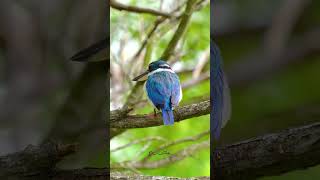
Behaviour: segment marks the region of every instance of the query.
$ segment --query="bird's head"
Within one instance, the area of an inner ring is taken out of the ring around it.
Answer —
[[[133,79],[133,81],[137,81],[143,77],[159,69],[170,69],[171,71],[171,68],[169,64],[165,61],[161,60],[156,60],[158,61],[151,62],[148,67],[148,70],[147,70],[138,76]]]

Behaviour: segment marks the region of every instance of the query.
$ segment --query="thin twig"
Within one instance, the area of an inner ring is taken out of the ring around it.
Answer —
[[[167,140],[161,137],[149,137],[147,138],[141,139],[133,141],[124,145],[118,147],[114,149],[110,150],[110,152],[113,152],[118,151],[133,145],[138,144],[145,142],[154,141],[165,141]]]
[[[152,151],[155,153],[156,153],[163,150],[168,148],[172,146],[179,145],[183,143],[188,142],[196,141],[207,135],[209,135],[210,131],[209,130],[204,132],[203,132],[195,136],[183,138],[178,140],[167,143],[161,146],[154,150]],[[148,156],[147,156],[141,160],[143,162],[147,160],[151,157],[149,153]]]
[[[112,164],[111,167],[113,169],[120,169],[124,166],[130,165],[130,166],[135,168],[138,169],[152,169],[162,167],[175,162],[179,161],[192,155],[198,152],[203,149],[211,147],[210,146],[210,141],[208,140],[203,142],[195,144],[179,151],[163,159],[162,159],[155,161],[146,161],[142,162],[142,161],[121,163]]]
[[[183,83],[181,84],[183,85],[181,85],[183,89],[186,89],[194,86],[195,85],[196,85],[204,81],[209,80],[210,76],[210,72],[205,72],[201,74],[200,74],[198,78],[194,79],[194,78]]]
[[[208,43],[209,48],[202,54],[195,68],[194,69],[192,76],[193,80],[194,79],[200,78],[199,77],[202,71],[205,66],[209,61],[210,57],[210,47]]]

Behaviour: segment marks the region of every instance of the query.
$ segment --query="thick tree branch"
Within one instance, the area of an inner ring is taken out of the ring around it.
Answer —
[[[111,112],[110,121],[110,127],[113,128],[126,128],[124,129],[133,128],[142,128],[154,126],[158,126],[163,124],[162,120],[161,113],[157,113],[156,117],[152,114],[146,115],[132,115],[120,114],[121,111],[113,111]],[[210,104],[209,99],[208,101],[200,102],[200,103],[183,106],[181,107],[177,107],[174,111],[175,122],[177,122],[188,119],[194,117],[205,115],[210,113]]]
[[[315,123],[307,126],[285,130],[279,133],[269,134],[237,143],[221,147],[216,148],[215,154],[210,157],[214,157],[213,168],[213,175],[215,179],[242,179],[249,180],[264,176],[272,176],[299,169],[303,169],[320,164],[320,123]]]
[[[57,162],[58,162],[65,156],[75,152],[76,150],[76,145],[73,144],[69,145],[60,145],[55,143],[49,142],[51,143],[46,143],[40,146],[36,146],[30,145],[20,152],[15,153],[0,157],[0,177],[9,177],[14,176],[18,177],[23,176],[27,176],[35,174],[41,174],[47,172],[54,167]]]
[[[84,168],[80,169],[64,170],[55,170],[49,174],[50,179],[56,180],[54,179],[61,180],[104,180],[109,179],[110,171],[109,173],[109,168]]]
[[[158,16],[162,16],[166,18],[170,18],[171,16],[171,14],[163,12],[158,11],[156,10],[145,8],[137,7],[125,5],[120,3],[115,0],[110,0],[110,6],[115,9],[122,11],[123,10],[136,13],[143,13]]]

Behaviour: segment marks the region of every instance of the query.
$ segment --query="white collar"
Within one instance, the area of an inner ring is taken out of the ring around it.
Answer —
[[[149,73],[148,72],[148,76],[152,75],[156,73],[165,71],[173,73],[175,73],[173,70],[169,69],[158,68],[157,70],[156,68],[156,70]]]

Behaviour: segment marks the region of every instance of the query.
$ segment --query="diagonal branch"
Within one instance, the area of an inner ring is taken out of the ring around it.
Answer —
[[[124,129],[133,128],[142,128],[162,125],[163,124],[162,120],[161,113],[157,113],[156,117],[152,114],[146,115],[128,115],[124,114],[120,115],[118,111],[111,111],[110,122],[110,128],[120,128]],[[177,122],[191,118],[200,116],[205,115],[210,113],[210,104],[209,100],[194,104],[193,104],[180,107],[177,107],[174,111],[175,122]]]
[[[131,6],[123,4],[120,3],[115,0],[110,0],[110,6],[115,9],[122,11],[123,10],[136,13],[141,13],[153,15],[158,16],[162,16],[166,18],[170,18],[172,15],[168,13],[155,10],[146,8]]]
[[[110,150],[110,152],[113,152],[121,150],[131,146],[137,144],[145,142],[156,141],[161,141],[165,142],[167,140],[161,137],[155,136],[157,137],[150,137],[142,139],[139,139],[131,142],[124,145],[122,145],[114,149]]]
[[[174,52],[176,46],[183,35],[187,28],[188,23],[191,17],[193,10],[193,6],[196,1],[194,0],[189,0],[187,3],[186,9],[183,15],[180,23],[173,37],[169,43],[167,47],[163,53],[160,59],[168,60],[172,55]]]
[[[62,145],[51,142],[49,142],[39,146],[28,145],[23,151],[15,153],[0,157],[0,180],[4,177],[15,176],[26,176],[28,175],[44,173],[55,167],[55,164],[59,162],[62,158],[70,154],[75,152],[77,148],[77,144]]]
[[[133,57],[132,60],[134,60],[138,58],[141,53],[148,43],[150,43],[150,39],[152,39],[152,37],[158,28],[160,24],[164,22],[167,18],[163,17],[158,17],[160,18],[157,18],[153,24],[153,26],[149,32],[148,31],[147,35],[143,41],[142,44],[139,49]],[[178,11],[182,8],[184,4],[181,5],[174,9],[171,13],[172,14]],[[175,20],[178,20],[181,16],[180,14]]]
[[[195,136],[183,138],[183,139],[176,140],[165,144],[159,147],[152,151],[153,153],[157,153],[170,147],[177,145],[179,145],[186,142],[191,142],[196,141],[208,135],[209,135],[210,131],[209,130],[204,132],[203,132]],[[143,162],[144,162],[148,160],[151,156],[151,154],[150,154],[141,160]]]
[[[305,126],[286,130],[278,133],[269,134],[226,146],[216,148],[215,154],[210,157],[215,157],[213,165],[213,177],[216,179],[244,179],[249,180],[264,176],[272,176],[295,170],[302,169],[320,164],[320,122]]]

